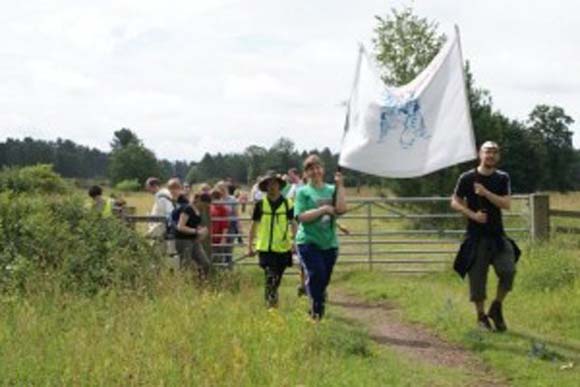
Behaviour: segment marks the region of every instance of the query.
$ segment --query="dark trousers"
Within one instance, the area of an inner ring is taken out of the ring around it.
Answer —
[[[470,289],[470,300],[474,302],[480,302],[485,300],[487,295],[487,280],[489,267],[493,266],[499,281],[499,286],[506,292],[512,291],[516,271],[515,254],[511,243],[505,238],[501,238],[481,237],[475,245],[475,260],[468,273]]]
[[[211,264],[200,242],[196,240],[188,239],[176,239],[176,249],[180,256],[180,268],[190,269],[194,264],[197,268],[200,278],[203,279],[207,278],[211,267]]]
[[[291,265],[291,252],[285,253],[275,253],[259,252],[259,257],[260,265],[264,271],[265,275],[265,301],[269,307],[277,307],[279,298],[278,291],[285,269]]]
[[[326,289],[330,282],[334,266],[336,262],[338,254],[338,249],[334,248],[322,250],[311,244],[298,245],[301,261],[306,271],[306,281],[305,283],[308,294],[311,300],[311,313],[314,318],[319,318],[323,317],[325,311]]]

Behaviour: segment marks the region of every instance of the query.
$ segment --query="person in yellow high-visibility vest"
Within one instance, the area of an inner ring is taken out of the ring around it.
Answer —
[[[105,198],[104,199],[102,189],[99,185],[94,185],[88,190],[88,194],[92,200],[87,203],[87,208],[91,209],[97,212],[103,216],[101,217],[107,218],[113,216],[114,200]]]
[[[258,253],[260,265],[265,273],[265,298],[268,307],[277,307],[279,298],[278,291],[284,271],[292,265],[293,239],[296,233],[297,226],[295,221],[292,201],[283,197],[281,190],[286,184],[282,177],[272,172],[268,172],[260,181],[258,185],[260,190],[266,193],[261,200],[255,203],[248,239],[248,255],[253,256]]]

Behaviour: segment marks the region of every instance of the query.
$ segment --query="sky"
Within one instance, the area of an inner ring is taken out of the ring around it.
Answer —
[[[362,1],[330,0],[194,0],[157,1],[141,0],[61,0],[17,2],[0,0],[0,139],[30,137],[51,140],[60,137],[107,151],[115,130],[125,127],[132,129],[159,158],[198,161],[207,152],[241,152],[249,145],[271,146],[280,136],[292,139],[299,150],[327,147],[339,152],[345,111],[342,102],[348,99],[354,75],[358,41],[370,47],[377,15],[385,16],[393,8],[413,4],[416,13],[439,23],[439,31],[451,35],[455,23],[460,27],[464,58],[470,61],[477,86],[490,90],[495,108],[512,118],[524,120],[537,104],[559,105],[578,122],[573,125],[575,147],[580,148],[580,25],[577,21],[580,3],[572,0],[469,0]]]

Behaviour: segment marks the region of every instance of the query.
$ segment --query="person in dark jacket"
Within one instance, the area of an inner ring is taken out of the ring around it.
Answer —
[[[495,142],[488,141],[482,144],[479,153],[480,162],[477,168],[463,173],[459,178],[451,200],[451,207],[465,216],[468,221],[466,238],[461,247],[454,264],[455,270],[462,276],[469,275],[470,299],[475,305],[479,327],[493,331],[489,318],[492,320],[497,331],[505,331],[507,327],[503,315],[502,306],[508,292],[512,290],[516,269],[516,263],[520,253],[514,242],[506,236],[502,219],[502,210],[509,210],[511,205],[511,195],[510,176],[505,172],[497,169],[499,158],[499,147]],[[499,280],[496,296],[486,315],[485,307],[488,267],[493,266]]]
[[[209,235],[207,227],[203,226],[201,214],[197,206],[199,202],[199,195],[191,193],[189,200],[183,193],[183,187],[178,179],[174,178],[168,184],[171,193],[176,206],[171,215],[171,222],[175,229],[175,247],[180,256],[180,267],[185,268],[191,268],[194,264],[197,268],[199,278],[203,280],[207,279],[211,267],[210,262],[203,248],[201,242]]]

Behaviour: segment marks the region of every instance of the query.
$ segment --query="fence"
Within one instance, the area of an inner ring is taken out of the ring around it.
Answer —
[[[371,269],[378,265],[386,267],[388,271],[400,273],[419,273],[444,270],[450,266],[465,231],[465,221],[461,215],[450,210],[448,197],[405,197],[401,198],[357,198],[348,200],[349,212],[338,219],[340,225],[349,229],[349,234],[341,237],[339,265],[363,265]],[[503,213],[507,233],[517,239],[527,238],[538,239],[547,238],[549,234],[549,217],[559,213],[549,210],[549,199],[546,194],[512,195],[512,210]],[[256,265],[257,259],[246,256],[247,246],[246,235],[251,217],[249,213],[243,213],[237,218],[241,227],[240,233],[227,233],[227,243],[207,246],[216,265],[225,265],[224,258],[230,256],[237,265]],[[166,221],[161,217],[126,215],[128,223]],[[232,217],[222,218],[213,217],[214,221],[226,220],[231,221]],[[221,202],[225,205],[233,204]]]
[[[548,215],[546,221],[548,225],[553,231],[557,233],[572,234],[580,234],[580,211],[560,210],[553,209],[549,209],[549,196],[544,200],[548,201],[547,205],[548,209]],[[554,222],[554,220],[558,221],[555,227],[551,227]]]
[[[536,240],[546,240],[550,238],[551,233],[557,233],[580,234],[580,223],[573,223],[580,221],[580,211],[576,211],[553,209],[550,208],[550,198],[548,194],[535,194],[530,196],[531,218],[531,230],[532,238]]]

